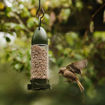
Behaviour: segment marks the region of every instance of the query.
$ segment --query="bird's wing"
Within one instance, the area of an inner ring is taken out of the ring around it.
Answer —
[[[66,77],[68,79],[74,80],[73,81],[77,79],[76,75],[70,71],[68,70],[67,69],[64,73],[64,77]]]
[[[82,69],[86,67],[88,62],[87,60],[80,60],[82,61],[75,62],[68,65],[67,64],[67,68],[71,68],[69,67],[81,70]]]

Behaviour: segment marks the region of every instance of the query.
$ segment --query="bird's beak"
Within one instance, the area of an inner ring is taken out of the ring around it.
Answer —
[[[62,74],[62,71],[60,69],[58,73],[61,74]]]

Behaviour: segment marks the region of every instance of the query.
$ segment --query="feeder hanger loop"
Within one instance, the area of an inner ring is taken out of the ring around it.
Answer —
[[[41,20],[44,16],[44,10],[45,9],[41,8],[41,1],[39,0],[39,5],[38,9],[36,13],[36,15],[39,19],[39,29],[40,31],[41,24]]]

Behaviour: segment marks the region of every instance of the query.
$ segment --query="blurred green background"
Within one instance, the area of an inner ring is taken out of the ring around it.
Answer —
[[[26,90],[30,79],[30,63],[31,39],[34,31],[38,25],[38,20],[36,17],[36,13],[38,6],[38,0],[0,0],[0,105],[60,105],[105,105],[105,63],[105,15],[104,8],[105,10],[104,0],[41,0],[42,6],[45,11],[45,15],[43,19],[42,25],[47,32],[49,40],[49,47],[50,67],[49,72],[50,70],[50,83],[53,89],[49,90],[36,92]],[[87,58],[89,62],[87,68],[83,70],[82,78],[80,79],[85,89],[84,93],[81,93],[77,85],[74,83],[69,84],[65,82],[65,79],[58,75],[59,68],[68,64],[72,62],[76,61]]]

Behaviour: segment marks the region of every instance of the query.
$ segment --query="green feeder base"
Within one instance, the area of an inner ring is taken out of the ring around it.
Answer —
[[[34,79],[30,80],[31,84],[28,84],[28,90],[43,90],[50,89],[50,87],[49,83],[47,79]]]

